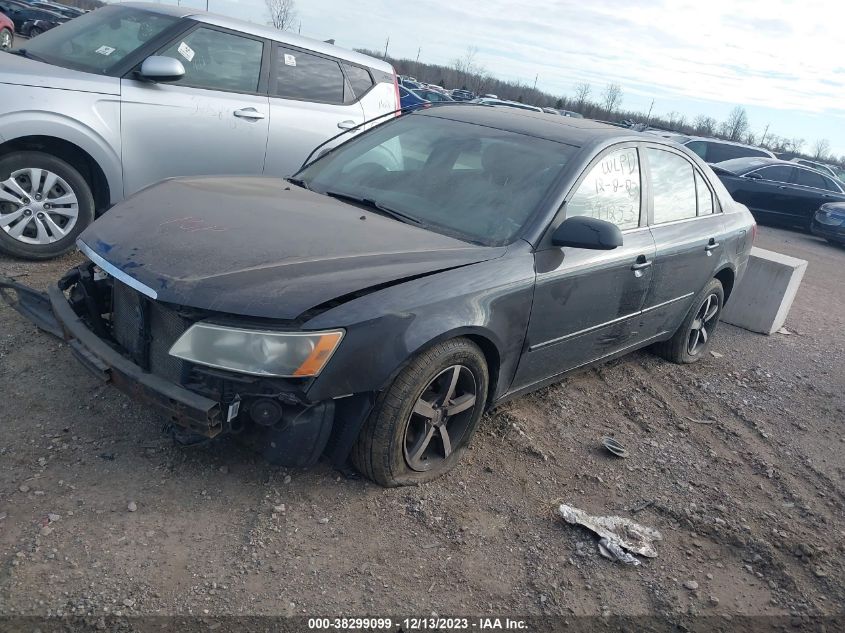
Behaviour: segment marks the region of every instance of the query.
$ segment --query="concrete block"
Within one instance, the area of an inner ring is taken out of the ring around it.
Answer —
[[[751,251],[747,268],[743,277],[733,290],[730,298],[721,315],[721,320],[739,327],[764,334],[770,334],[780,329],[784,324],[807,266],[807,261],[755,247]]]

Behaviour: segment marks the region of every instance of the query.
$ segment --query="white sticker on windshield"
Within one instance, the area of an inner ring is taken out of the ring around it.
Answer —
[[[296,58],[294,55],[288,54],[284,54],[284,64],[290,66],[296,66]]]
[[[192,61],[195,55],[195,51],[188,46],[185,42],[181,42],[177,50],[188,62]]]
[[[106,45],[102,45],[104,46],[99,47],[95,52],[102,55],[107,56],[111,55],[116,49]]]

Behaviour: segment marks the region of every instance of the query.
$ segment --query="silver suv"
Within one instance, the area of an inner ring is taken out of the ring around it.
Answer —
[[[343,131],[400,108],[393,67],[379,60],[296,35],[202,12],[156,4],[110,4],[26,42],[24,47],[0,57],[0,251],[31,259],[48,259],[72,248],[77,235],[98,215],[123,198],[165,177],[211,174],[265,174],[279,177],[295,172],[314,147]],[[231,209],[232,213],[247,213],[249,209]]]

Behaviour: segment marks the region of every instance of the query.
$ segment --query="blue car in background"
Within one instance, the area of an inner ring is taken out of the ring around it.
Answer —
[[[402,109],[415,109],[428,106],[431,102],[422,98],[410,90],[402,86],[398,86],[401,106]]]

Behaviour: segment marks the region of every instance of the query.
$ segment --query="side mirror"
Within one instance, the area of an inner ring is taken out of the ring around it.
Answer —
[[[552,243],[557,246],[565,246],[584,249],[605,250],[610,250],[623,245],[623,236],[618,226],[607,221],[585,216],[574,216],[563,221],[555,230],[552,236]]]
[[[167,82],[176,81],[182,78],[186,72],[182,63],[178,60],[170,57],[162,56],[150,56],[143,61],[139,73],[142,78],[152,81],[163,82]]]

